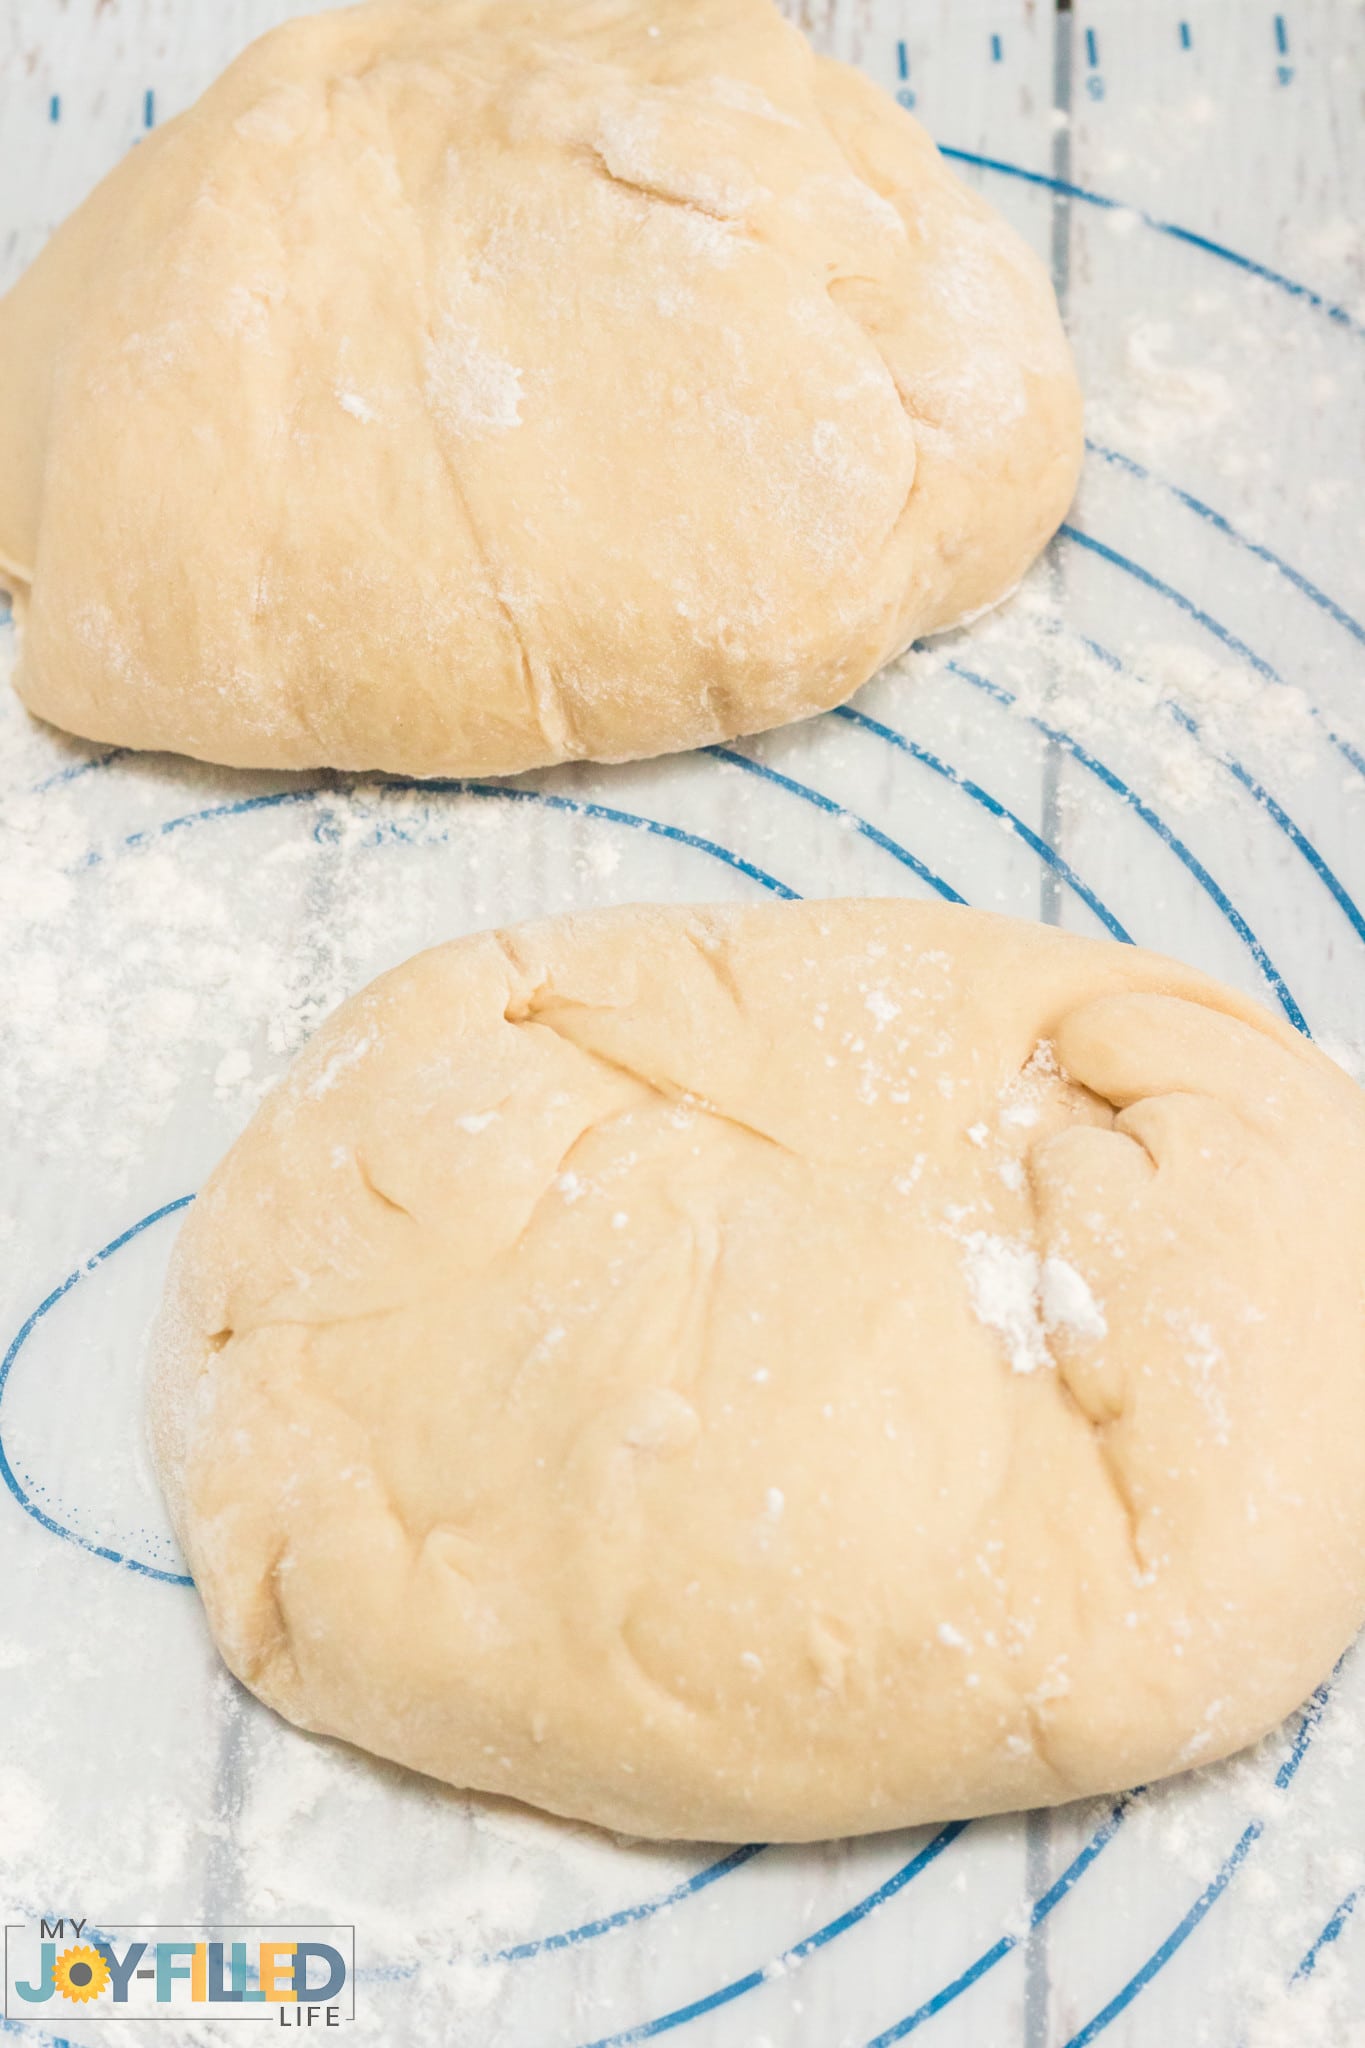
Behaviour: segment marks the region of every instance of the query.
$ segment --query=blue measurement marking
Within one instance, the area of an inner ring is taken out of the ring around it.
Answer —
[[[1192,618],[1232,653],[1249,664],[1264,679],[1282,687],[1286,681],[1269,662],[1190,599],[1141,565],[1122,555],[1102,542],[1064,522],[1059,531],[1061,537],[1084,548],[1138,581]],[[1365,776],[1365,755],[1350,741],[1337,733],[1324,722],[1322,728],[1329,743],[1359,775]]]
[[[1315,847],[1278,802],[1236,758],[1222,752],[1205,741],[1197,721],[1179,704],[1167,700],[1162,707],[1176,723],[1227,769],[1238,783],[1266,813],[1305,860],[1347,917],[1358,937],[1365,941],[1365,918],[1349,893]],[[1084,636],[1081,643],[1105,665],[1117,673],[1133,673],[1112,651],[1088,636]]]
[[[164,1218],[184,1209],[195,1198],[186,1194],[162,1205],[105,1245],[55,1287],[25,1321],[0,1363],[0,1396],[18,1356],[37,1323],[75,1286],[140,1234]],[[41,1509],[19,1479],[0,1442],[0,1479],[20,1507],[44,1528],[96,1556],[147,1578],[170,1584],[189,1586],[193,1581],[185,1574],[170,1572],[96,1542],[54,1520]]]
[[[1288,54],[1288,39],[1285,19],[1282,14],[1277,14],[1274,19],[1274,29],[1277,50],[1282,57]]]
[[[1358,937],[1365,939],[1365,918],[1349,893],[1312,843],[1278,802],[1241,763],[1231,756],[1220,756],[1225,767],[1291,842],[1332,896],[1351,924]],[[1167,708],[1177,723],[1193,737],[1202,738],[1197,722],[1180,706],[1171,703]]]
[[[728,748],[716,745],[701,750],[712,757],[784,789],[839,820],[850,829],[880,848],[913,872],[946,901],[965,905],[966,900],[955,888],[931,869],[918,857],[861,816],[829,797],[759,761]]]
[[[1065,2044],[1065,2048],[1086,2048],[1162,1969],[1222,1895],[1265,1827],[1259,1818],[1250,1823],[1227,1859],[1174,1931],[1108,2005]],[[866,2048],[891,2048],[933,2018],[1015,1949],[1021,1936],[1004,1935],[961,1974],[913,2012],[875,2038]],[[1126,1810],[1143,1795],[1140,1789],[1118,1801],[1108,1818],[1064,1874],[1030,1909],[1030,1924],[1036,1925],[1048,1916],[1122,1824]],[[1274,1776],[1275,1790],[1284,1791],[1298,1772],[1329,1699],[1331,1686],[1324,1684],[1314,1695],[1304,1713],[1289,1752]]]
[[[1204,747],[1211,756],[1222,764],[1239,784],[1266,813],[1304,859],[1335,900],[1359,938],[1365,941],[1365,917],[1349,893],[1315,847],[1278,802],[1236,758],[1208,745],[1196,720],[1178,703],[1167,701],[1162,707],[1181,728]],[[1126,674],[1133,673],[1113,652],[1086,635],[1081,643],[1102,662],[1116,672]]]
[[[61,103],[59,94],[52,94],[49,103],[49,121],[55,123],[59,121],[60,117]]]
[[[383,787],[427,794],[458,795],[540,806],[570,815],[625,825],[711,855],[785,899],[797,901],[799,893],[737,854],[683,828],[588,801],[522,787],[455,779],[412,780],[393,778]],[[130,834],[116,851],[135,848],[203,823],[268,809],[316,802],[328,793],[324,787],[296,788],[245,798],[186,814]],[[104,856],[92,852],[81,865],[96,865]]]
[[[1160,219],[1121,200],[1017,164],[940,143],[941,156],[1011,177],[1039,188],[1066,196],[1103,210],[1121,210],[1133,213],[1144,227],[1212,255],[1310,305],[1338,325],[1361,335],[1365,327],[1346,306],[1332,303],[1310,287],[1190,229]]]
[[[587,1923],[478,1956],[476,1960],[484,1966],[520,1961],[548,1952],[574,1947],[654,1916],[694,1896],[764,1853],[770,1845],[758,1843],[743,1846],[707,1865],[667,1891]],[[358,1980],[373,1982],[401,1982],[416,1976],[419,1966],[411,1963],[375,1964],[357,1971]]]
[[[1313,1973],[1322,1950],[1336,1941],[1342,1934],[1355,1908],[1365,1893],[1365,1887],[1357,1887],[1341,1901],[1315,1941],[1294,1971],[1291,1983],[1301,1981]]]
[[[1009,1933],[983,1952],[968,1968],[910,2014],[877,2036],[866,2048],[891,2048],[946,2008],[1018,1947],[1023,1936]],[[1106,1819],[1051,1888],[1034,1902],[1029,1913],[1029,1927],[1038,1927],[1065,1898],[1091,1864],[1118,1832],[1130,1806],[1144,1795],[1142,1787],[1120,1798]]]
[[[480,1957],[482,1963],[500,1963],[523,1960],[538,1954],[580,1945],[607,1933],[650,1917],[696,1894],[763,1852],[766,1844],[749,1844],[738,1848],[684,1880],[666,1893],[564,1931],[513,1945]],[[399,1974],[409,1974],[405,1968]]]
[[[147,89],[144,95],[143,110],[144,127],[149,130],[154,126],[155,116],[155,95],[153,89]]]
[[[1117,796],[1168,847],[1212,901],[1251,954],[1289,1021],[1306,1036],[1312,1036],[1303,1013],[1261,942],[1212,875],[1166,823],[1126,783],[1068,733],[1026,713],[1027,722],[1064,749]],[[947,664],[950,671],[1005,706],[1012,707],[1017,701],[1012,692],[951,659]]]
[[[1249,538],[1232,525],[1224,515],[1176,485],[1156,475],[1127,454],[1087,439],[1087,451],[1138,480],[1152,483],[1171,494],[1184,506],[1238,546],[1274,568],[1313,603],[1364,645],[1365,626],[1293,566],[1263,544]],[[62,772],[67,776],[83,771],[77,769]]]
[[[38,794],[99,770],[113,762],[126,757],[133,749],[120,747],[107,750],[103,753],[75,763],[54,772],[33,787],[33,794]]]
[[[1187,50],[1191,48],[1192,38],[1189,23],[1182,20],[1179,25],[1179,37],[1181,48]]]
[[[905,1888],[964,1832],[969,1823],[958,1821],[945,1825],[928,1844],[874,1891],[777,1957],[776,1964],[757,1969],[684,2006],[587,2044],[585,2048],[627,2048],[673,2030],[761,1988],[778,1971],[785,1972],[803,1963],[809,1956],[835,1940]]]
[[[903,82],[909,79],[909,62],[907,46],[904,40],[897,42],[897,60],[899,77]]]
[[[835,707],[829,715],[850,723],[902,751],[962,791],[1007,827],[1073,890],[1116,940],[1127,945],[1135,942],[1122,924],[1053,847],[1036,833],[1019,816],[969,778],[908,737],[849,705]]]
[[[1122,2013],[1182,1947],[1228,1887],[1264,1832],[1265,1822],[1259,1818],[1250,1822],[1207,1886],[1172,1931],[1114,1997],[1085,2025],[1067,2040],[1063,2048],[1086,2048]],[[1299,1770],[1332,1694],[1329,1682],[1317,1688],[1305,1710],[1291,1750],[1275,1774],[1275,1790],[1285,1791]]]
[[[1180,704],[1167,700],[1161,708],[1214,758],[1221,763],[1295,847],[1344,912],[1359,938],[1365,942],[1365,916],[1316,848],[1277,801],[1238,760],[1206,742],[1197,722]],[[1089,636],[1082,636],[1082,645],[1106,666],[1120,675],[1134,673],[1115,653]]]
[[[1234,1849],[1184,1919],[1118,1996],[1065,2044],[1065,2048],[1084,2048],[1099,2035],[1165,1965],[1193,1931],[1227,1887],[1263,1831],[1263,1823],[1256,1821],[1247,1826]]]
[[[992,61],[998,63],[1002,60],[1002,40],[998,33],[991,34],[990,43]]]
[[[1099,62],[1097,38],[1095,30],[1092,26],[1086,30],[1085,39],[1087,62],[1092,69],[1097,67]]]

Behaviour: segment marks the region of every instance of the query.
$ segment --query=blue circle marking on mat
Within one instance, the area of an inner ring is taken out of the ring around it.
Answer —
[[[1234,1847],[1174,1929],[1099,2012],[1066,2041],[1062,2048],[1086,2048],[1123,2012],[1181,1948],[1226,1891],[1264,1832],[1265,1822],[1259,1818],[1248,1823]],[[1305,1710],[1291,1750],[1276,1772],[1273,1783],[1276,1790],[1285,1791],[1299,1771],[1332,1694],[1330,1681],[1317,1688]]]
[[[1142,1795],[1143,1787],[1118,1799],[1107,1817],[1051,1887],[1032,1903],[1025,1932],[1002,1936],[962,1972],[910,2014],[874,2038],[867,2048],[887,2048],[909,2035],[946,2008],[1023,1943],[1028,1933],[1041,1924],[1073,1889],[1081,1877],[1122,1826],[1127,1811]]]
[[[768,1845],[756,1843],[741,1846],[681,1882],[665,1893],[559,1933],[514,1944],[479,1957],[480,1962],[492,1964],[520,1961],[542,1954],[573,1947],[653,1916],[707,1888],[762,1853]]]
[[[154,1224],[184,1209],[195,1197],[187,1194],[159,1206],[120,1234],[67,1275],[31,1313],[12,1340],[0,1365],[0,1404],[16,1360],[36,1326],[71,1290]],[[164,1583],[185,1586],[194,1583],[186,1574],[166,1571],[106,1545],[102,1545],[57,1521],[38,1506],[13,1470],[0,1435],[0,1478],[20,1507],[45,1529],[97,1557],[141,1576]]]
[[[965,793],[1003,823],[1071,888],[1115,939],[1133,945],[1132,936],[1093,891],[1078,876],[1064,857],[1014,812],[975,783],[916,742],[878,720],[847,705],[835,707],[830,714],[904,752]]]
[[[1065,731],[1029,714],[1024,714],[1032,726],[1060,746],[1105,785],[1177,856],[1247,947],[1289,1021],[1307,1037],[1312,1034],[1294,996],[1253,930],[1206,868],[1157,813],[1116,774]],[[951,672],[1008,708],[1017,706],[1015,694],[955,660],[945,664]]]
[[[1241,762],[1206,740],[1198,721],[1175,700],[1166,700],[1161,708],[1240,784],[1294,847],[1335,900],[1358,937],[1365,941],[1365,919],[1348,890],[1314,845],[1275,798]],[[1089,636],[1081,636],[1084,647],[1115,673],[1130,676],[1135,672],[1117,654]]]
[[[713,758],[742,770],[785,790],[831,815],[886,852],[928,884],[944,900],[963,906],[967,899],[915,855],[861,816],[835,800],[765,764],[729,748],[716,745],[701,750]]]
[[[971,1824],[958,1820],[941,1828],[926,1845],[873,1891],[768,1963],[673,2011],[586,2044],[584,2048],[628,2048],[672,2030],[728,2004],[765,1984],[780,1970],[795,1968],[854,1926],[901,1891],[933,1863]]]
[[[1174,483],[1160,477],[1126,453],[1096,442],[1087,437],[1085,444],[1087,452],[1138,481],[1150,483],[1173,496],[1190,511],[1240,548],[1252,554],[1282,575],[1320,610],[1333,619],[1360,642],[1365,643],[1365,627],[1331,597],[1274,551],[1244,534],[1214,508]]]
[[[679,2008],[587,2044],[583,2048],[627,2048],[673,2030],[758,1988],[776,1974],[800,1965],[818,1949],[832,1942],[906,1885],[971,1824],[957,1821],[942,1829],[929,1844],[881,1886],[770,1962]],[[866,2048],[889,2048],[941,2012],[1020,1945],[1029,1929],[1040,1924],[1060,1905],[1087,1869],[1119,1831],[1129,1810],[1143,1795],[1145,1787],[1118,1799],[1106,1818],[1055,1883],[1032,1904],[1025,1933],[1003,1936],[923,2005],[869,2042]],[[1247,1825],[1235,1847],[1175,1929],[1103,2010],[1064,2046],[1085,2048],[1167,1963],[1221,1897],[1264,1830],[1265,1823],[1258,1818]],[[1319,1687],[1303,1712],[1288,1754],[1274,1773],[1273,1788],[1284,1791],[1300,1770],[1331,1695],[1330,1682]]]
[[[1064,2048],[1086,2048],[1160,1971],[1194,1931],[1231,1882],[1265,1827],[1259,1818],[1247,1825],[1233,1850],[1178,1925],[1121,1990],[1090,2022],[1064,2044]],[[937,2015],[1022,1943],[1023,1935],[1004,1936],[941,1990],[867,2044],[867,2048],[890,2048]],[[1101,1834],[1109,1839],[1141,1792],[1135,1792],[1116,1803],[1108,1821],[1048,1892],[1044,1893],[1030,1910],[1029,1928],[1036,1926],[1052,1912],[1098,1852],[1094,1847]],[[1330,1682],[1319,1687],[1304,1710],[1287,1755],[1274,1774],[1274,1789],[1283,1791],[1295,1777],[1306,1756],[1330,1697]]]
[[[354,794],[357,788],[372,789],[379,798],[387,791],[457,795],[529,804],[568,814],[621,825],[700,851],[746,876],[786,900],[799,900],[799,893],[748,860],[709,839],[673,825],[599,803],[513,785],[461,780],[391,779],[343,787],[329,783],[282,790],[206,807],[130,834],[115,852],[134,849],[200,824],[274,808],[313,803],[331,794]],[[86,866],[101,864],[102,857],[94,852],[86,857]]]
[[[1099,558],[1153,592],[1192,619],[1235,656],[1249,664],[1263,679],[1285,688],[1286,680],[1272,664],[1192,599],[1124,553],[1065,521],[1058,529],[1058,536]],[[1332,745],[1360,775],[1365,775],[1365,755],[1351,742],[1336,734],[1323,720],[1324,732]],[[1320,721],[1322,715],[1314,706],[1312,716]]]
[[[1223,261],[1325,314],[1332,322],[1358,335],[1365,330],[1347,307],[1330,301],[1311,287],[1195,231],[1161,219],[1127,202],[1004,160],[939,143],[940,154],[949,159],[1006,176],[1103,210],[1135,216],[1145,227]]]
[[[1365,941],[1365,919],[1351,894],[1306,835],[1271,794],[1235,757],[1219,754],[1224,766],[1291,842],[1332,896],[1358,936]],[[1182,707],[1173,704],[1167,707],[1177,722],[1194,737],[1202,738],[1198,724]]]

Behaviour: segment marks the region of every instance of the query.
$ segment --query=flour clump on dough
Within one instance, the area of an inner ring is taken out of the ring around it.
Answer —
[[[912,638],[970,616],[1008,592],[1056,527],[1073,489],[1081,450],[1079,396],[1046,275],[1015,233],[951,174],[919,126],[859,74],[815,54],[766,0],[384,0],[287,24],[252,46],[190,111],[145,138],[65,225],[0,307],[0,570],[23,630],[17,685],[33,712],[90,738],[249,766],[379,768],[419,775],[503,773],[573,758],[624,759],[680,749],[807,716],[845,698]]]
[[[1327,1059],[1248,999],[1157,955],[942,906],[870,901],[726,909],[623,909],[474,936],[420,955],[344,1005],[264,1106],[188,1214],[155,1344],[151,1423],[159,1472],[213,1631],[233,1671],[289,1718],[445,1779],[647,1836],[805,1839],[1066,1800],[1210,1761],[1263,1734],[1325,1676],[1365,1615],[1365,1098]]]

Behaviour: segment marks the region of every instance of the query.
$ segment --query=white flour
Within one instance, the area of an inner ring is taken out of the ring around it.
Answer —
[[[1101,1338],[1108,1332],[1104,1315],[1082,1275],[1066,1260],[1053,1254],[1041,1259],[1030,1244],[977,1230],[966,1236],[962,1263],[972,1307],[979,1320],[1001,1336],[1012,1371],[1028,1374],[1052,1362],[1047,1343],[1049,1334],[1062,1329],[1087,1338]]]

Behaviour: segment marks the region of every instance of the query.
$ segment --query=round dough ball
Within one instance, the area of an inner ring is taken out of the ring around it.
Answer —
[[[24,629],[17,685],[33,712],[90,738],[249,766],[377,768],[424,776],[512,772],[572,758],[621,759],[680,749],[801,718],[843,699],[916,635],[957,622],[1007,593],[1058,524],[1074,486],[1081,448],[1078,391],[1047,279],[1018,236],[951,175],[918,125],[852,69],[818,58],[766,0],[394,0],[295,21],[254,44],[189,112],[143,140],[63,228],[0,308],[0,559]]]
[[[1072,1799],[1213,1760],[1267,1731],[1325,1675],[1365,1615],[1365,1099],[1327,1059],[1245,998],[1159,956],[948,907],[873,901],[732,909],[625,909],[475,936],[420,955],[345,1005],[215,1172],[181,1234],[155,1348],[152,1437],[177,1527],[224,1657],[245,1683],[289,1718],[448,1780],[651,1837],[804,1839]]]

